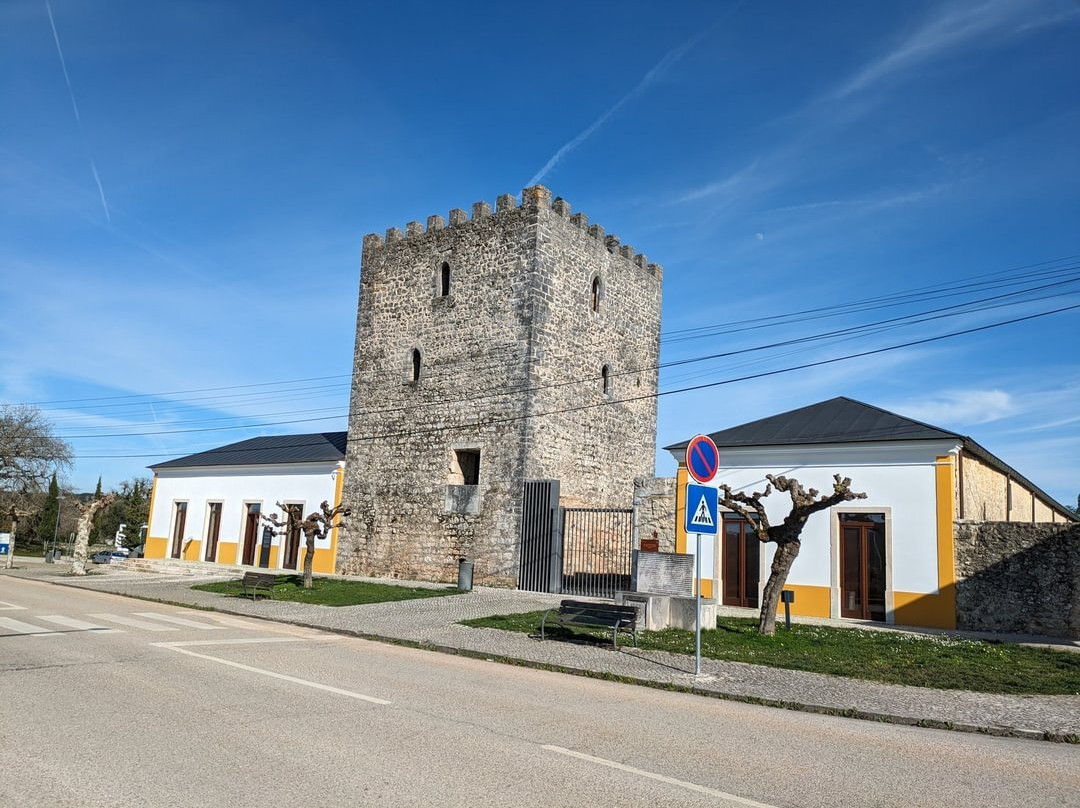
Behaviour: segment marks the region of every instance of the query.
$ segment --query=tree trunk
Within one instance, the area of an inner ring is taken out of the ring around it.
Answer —
[[[306,535],[306,548],[303,567],[303,589],[312,589],[312,573],[313,561],[315,553],[315,544],[316,538],[314,534]]]
[[[94,516],[94,512],[88,508],[81,513],[77,523],[76,537],[72,552],[72,558],[71,574],[79,576],[86,574],[86,566],[88,555],[89,536]]]
[[[80,506],[80,514],[77,524],[77,529],[75,542],[72,552],[73,557],[72,566],[70,571],[72,575],[82,576],[86,574],[86,566],[90,532],[93,526],[94,519],[101,510],[109,505],[115,498],[115,494],[110,494],[101,499],[96,500],[85,506]]]
[[[12,507],[11,516],[11,524],[8,554],[5,563],[5,568],[12,568],[19,522],[19,514]]]
[[[771,567],[770,575],[763,589],[761,612],[759,618],[759,634],[772,636],[775,632],[775,624],[778,605],[780,601],[780,596],[791,568],[801,549],[801,541],[795,540],[778,542]]]

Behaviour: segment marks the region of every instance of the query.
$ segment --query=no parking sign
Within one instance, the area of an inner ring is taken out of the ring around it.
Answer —
[[[710,483],[717,473],[719,460],[718,450],[714,442],[706,435],[697,435],[688,442],[686,453],[686,464],[689,475],[698,483],[705,484]]]

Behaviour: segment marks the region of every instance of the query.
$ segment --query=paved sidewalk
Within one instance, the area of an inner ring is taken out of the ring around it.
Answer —
[[[345,607],[329,607],[263,600],[255,602],[190,589],[191,585],[211,578],[111,570],[77,579],[64,574],[69,566],[26,563],[3,574],[170,603],[188,605],[468,655],[532,665],[715,696],[804,710],[908,724],[1057,741],[1080,738],[1080,696],[1016,696],[910,687],[703,658],[701,676],[693,675],[693,657],[622,647],[617,651],[604,647],[560,641],[542,641],[519,633],[459,626],[461,619],[544,609],[558,604],[562,596],[480,587],[462,595]]]

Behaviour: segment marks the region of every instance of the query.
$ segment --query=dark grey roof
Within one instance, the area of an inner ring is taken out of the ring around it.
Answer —
[[[877,441],[964,439],[961,435],[934,427],[846,397],[838,397],[829,400],[712,433],[710,437],[719,448],[746,446],[824,444]],[[684,449],[689,440],[665,448],[669,450]]]
[[[955,440],[960,443],[964,451],[1024,485],[1053,507],[1067,514],[1071,511],[1014,469],[969,437],[923,423],[847,397],[837,397],[825,401],[715,432],[709,435],[722,454],[724,448],[770,446],[828,444],[883,441]],[[688,440],[665,447],[669,451],[685,450]]]
[[[346,431],[321,433],[257,437],[149,466],[153,470],[168,468],[245,465],[260,465],[286,463],[337,461],[344,460],[347,437]]]

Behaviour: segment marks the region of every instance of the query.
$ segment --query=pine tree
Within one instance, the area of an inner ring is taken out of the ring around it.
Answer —
[[[51,478],[46,496],[36,523],[36,536],[43,544],[52,540],[56,527],[60,508],[59,497],[59,487],[55,471]]]
[[[94,494],[94,499],[102,499],[102,480],[101,476],[99,476]]]

